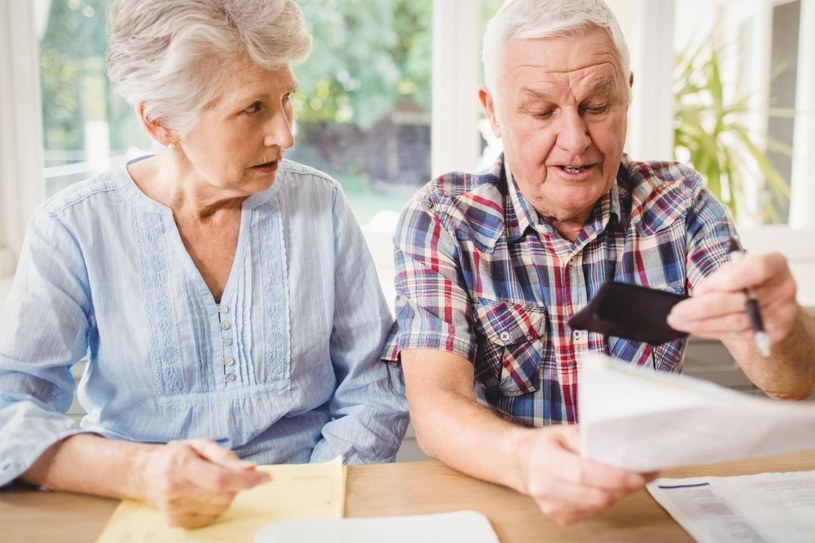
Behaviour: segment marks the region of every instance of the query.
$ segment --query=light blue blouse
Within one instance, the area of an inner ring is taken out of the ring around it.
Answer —
[[[243,205],[237,252],[220,305],[216,303],[184,246],[170,209],[144,196],[123,167],[59,192],[37,211],[30,224],[14,282],[0,319],[0,485],[22,474],[52,443],[72,434],[92,431],[113,439],[158,443],[187,438],[207,437],[260,464],[326,461],[340,454],[349,463],[393,461],[408,422],[403,383],[399,371],[380,362],[380,354],[394,319],[385,301],[364,238],[336,181],[313,169],[285,160],[271,189],[251,195]],[[85,357],[89,361],[78,387],[78,399],[88,414],[79,422],[65,415],[76,387],[69,368]]]

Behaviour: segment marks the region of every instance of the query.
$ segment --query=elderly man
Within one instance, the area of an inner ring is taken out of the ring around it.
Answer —
[[[409,404],[419,443],[427,453],[473,476],[506,485],[533,496],[542,510],[559,523],[575,522],[604,510],[626,495],[641,488],[654,474],[629,473],[580,458],[577,431],[577,421],[577,354],[597,350],[637,364],[678,372],[685,343],[681,339],[657,346],[570,330],[566,322],[610,279],[694,295],[675,307],[668,320],[672,327],[702,336],[721,339],[753,382],[772,396],[801,399],[811,393],[815,380],[814,325],[795,301],[796,286],[782,255],[753,255],[729,264],[727,249],[736,232],[724,207],[712,197],[695,171],[676,163],[636,163],[623,154],[632,81],[627,50],[617,21],[602,0],[516,0],[506,3],[489,24],[484,40],[485,85],[478,93],[495,134],[503,140],[504,154],[490,171],[476,175],[456,173],[444,175],[424,187],[404,209],[396,235],[398,347],[407,383]],[[754,345],[743,293],[749,287],[758,297],[772,344],[771,356],[762,358]]]

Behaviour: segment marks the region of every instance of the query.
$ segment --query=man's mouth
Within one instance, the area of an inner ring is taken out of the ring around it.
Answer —
[[[558,167],[567,173],[572,174],[577,174],[592,168],[595,165],[591,165],[575,166],[570,166],[562,165]]]

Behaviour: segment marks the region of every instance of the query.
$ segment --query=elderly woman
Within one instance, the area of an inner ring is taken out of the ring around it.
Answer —
[[[378,359],[393,321],[362,236],[338,184],[321,172],[283,159],[294,143],[292,95],[298,85],[291,66],[308,55],[312,42],[294,0],[120,0],[112,9],[108,67],[111,78],[136,111],[146,131],[167,151],[130,162],[89,182],[72,186],[47,201],[32,218],[15,282],[0,320],[0,485],[16,479],[50,488],[147,501],[162,510],[171,524],[194,528],[211,522],[227,509],[237,492],[267,481],[267,475],[253,469],[255,464],[327,461],[339,455],[348,463],[393,461],[408,421],[400,376]],[[79,400],[88,413],[79,424],[66,415],[75,387],[69,368],[85,357],[89,361],[79,387]]]

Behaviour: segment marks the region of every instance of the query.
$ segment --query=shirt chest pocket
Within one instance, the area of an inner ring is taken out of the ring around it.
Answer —
[[[483,386],[488,397],[505,396],[519,396],[537,391],[540,385],[540,373],[547,340],[546,331],[547,319],[545,307],[484,299],[479,299],[475,305],[477,341],[477,350],[475,360],[476,380]]]

